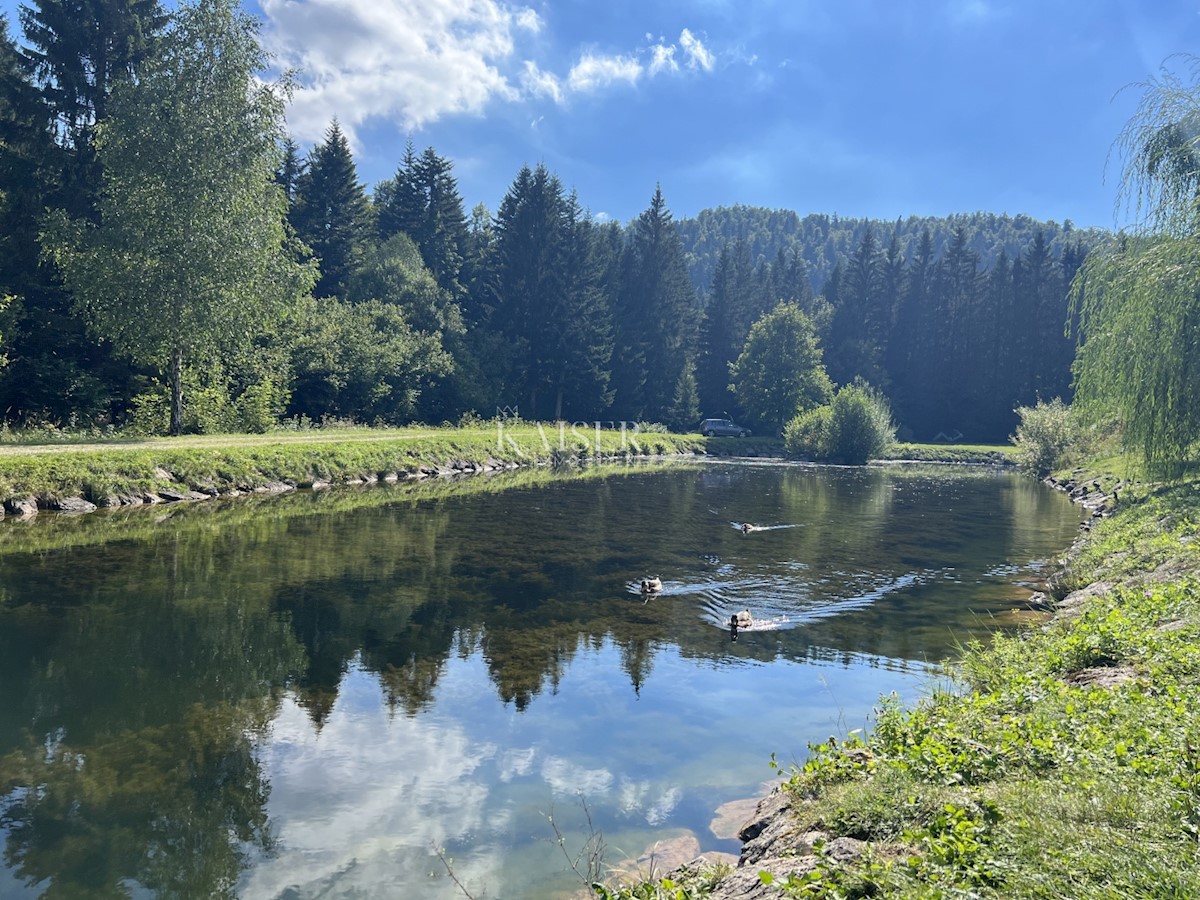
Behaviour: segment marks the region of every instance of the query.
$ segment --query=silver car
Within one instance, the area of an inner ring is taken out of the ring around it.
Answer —
[[[701,421],[699,431],[703,436],[726,436],[745,437],[751,434],[750,430],[737,424],[730,419],[710,418]]]

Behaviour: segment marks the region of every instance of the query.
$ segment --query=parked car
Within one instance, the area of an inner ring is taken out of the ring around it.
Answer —
[[[728,436],[745,437],[751,434],[750,430],[737,424],[730,419],[716,418],[709,418],[701,421],[699,431],[703,436]]]

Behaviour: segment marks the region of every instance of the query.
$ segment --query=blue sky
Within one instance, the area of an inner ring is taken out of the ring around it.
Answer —
[[[1200,51],[1200,0],[690,0],[259,0],[246,8],[263,19],[263,38],[281,64],[300,68],[302,82],[289,113],[289,128],[305,147],[320,137],[335,114],[353,141],[361,179],[369,186],[393,174],[408,138],[453,160],[466,206],[481,202],[494,210],[522,164],[545,162],[596,216],[628,221],[646,207],[658,182],[675,217],[692,216],[705,207],[738,203],[886,219],[982,210],[1109,227],[1116,223],[1116,168],[1105,157],[1140,94],[1122,87],[1153,77],[1169,54]],[[14,23],[16,0],[0,0]]]

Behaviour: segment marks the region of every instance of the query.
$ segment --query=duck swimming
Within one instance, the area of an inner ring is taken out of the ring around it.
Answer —
[[[743,610],[731,615],[729,620],[730,636],[731,641],[736,642],[739,629],[749,628],[753,623],[751,613],[747,610]]]
[[[641,593],[645,595],[659,593],[663,590],[663,586],[660,575],[654,577],[641,580]]]

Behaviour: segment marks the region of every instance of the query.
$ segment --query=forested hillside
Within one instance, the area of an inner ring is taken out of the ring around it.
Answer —
[[[1069,220],[1064,223],[1038,221],[1024,215],[1009,216],[983,212],[953,214],[942,217],[910,216],[888,221],[839,217],[835,214],[812,213],[802,217],[792,210],[739,206],[704,209],[694,218],[678,220],[689,273],[698,292],[708,292],[722,249],[728,244],[745,240],[754,266],[775,261],[781,251],[788,257],[795,253],[806,263],[814,292],[819,292],[836,264],[858,248],[868,227],[877,235],[896,235],[902,256],[910,262],[926,229],[932,234],[934,254],[941,257],[949,247],[959,227],[965,230],[968,249],[978,256],[981,267],[989,270],[1003,252],[1013,260],[1026,250],[1040,230],[1055,256],[1069,243],[1093,244],[1105,234],[1092,229],[1075,229]]]
[[[1070,394],[1074,342],[1067,332],[1069,286],[1098,234],[1059,230],[1057,251],[1047,230],[1028,220],[976,215],[932,220],[905,249],[901,228],[862,221],[837,233],[841,241],[857,230],[857,241],[835,256],[827,276],[815,279],[804,254],[825,252],[797,242],[776,250],[774,258],[756,255],[750,236],[725,242],[719,252],[704,305],[705,335],[699,373],[701,396],[711,408],[737,409],[733,393],[727,390],[727,371],[752,323],[783,298],[797,302],[815,324],[830,376],[839,384],[863,378],[890,397],[904,438],[1004,440],[1015,425],[1014,406]],[[787,213],[740,210],[746,221],[787,226]],[[996,253],[989,266],[972,242]],[[751,232],[762,247],[770,246],[765,229]],[[1021,224],[1022,228],[984,228],[980,223]],[[834,220],[812,215],[803,221]],[[965,222],[976,222],[974,234]]]
[[[752,384],[771,386],[778,354],[763,354],[737,394],[729,386],[753,325],[783,302],[793,302],[812,326],[818,363],[838,385],[863,378],[890,398],[903,437],[1004,440],[1014,425],[1013,407],[1069,393],[1074,341],[1065,335],[1068,284],[1098,235],[1051,223],[981,213],[886,223],[733,206],[674,222],[663,187],[646,185],[646,211],[625,226],[591,220],[581,199],[544,165],[518,171],[497,210],[464,204],[449,160],[432,148],[396,147],[396,174],[370,189],[360,182],[350,145],[335,119],[321,142],[303,154],[283,128],[283,90],[267,81],[255,23],[231,0],[194,0],[168,15],[155,0],[95,0],[97,28],[77,28],[67,0],[35,0],[22,11],[19,39],[4,25],[0,48],[0,341],[0,413],[9,425],[106,426],[151,431],[259,430],[331,419],[370,423],[439,422],[515,408],[527,419],[656,421],[688,429],[703,415],[741,415],[762,404],[738,404]],[[779,430],[780,421],[750,420],[760,433]]]

